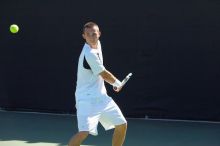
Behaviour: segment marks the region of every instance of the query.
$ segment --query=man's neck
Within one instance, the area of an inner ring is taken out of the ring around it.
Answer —
[[[89,43],[87,42],[88,45],[93,49],[97,49],[98,47],[98,42],[96,43]]]

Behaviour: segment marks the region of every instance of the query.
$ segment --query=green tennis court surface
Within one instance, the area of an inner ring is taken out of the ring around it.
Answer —
[[[75,116],[67,115],[54,115],[50,114],[28,113],[0,111],[0,146],[66,146],[70,138],[73,134],[77,132],[77,124]],[[220,146],[220,123],[208,122],[197,122],[154,120],[128,119],[128,131],[126,139],[124,146]],[[105,132],[103,128],[99,125],[99,135],[95,137],[96,136],[89,136],[82,146],[111,146],[111,141],[113,130]]]

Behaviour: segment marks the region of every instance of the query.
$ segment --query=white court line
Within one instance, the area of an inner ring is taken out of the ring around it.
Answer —
[[[14,146],[12,145],[21,146],[58,146],[61,144],[57,143],[50,143],[42,142],[30,143],[26,141],[16,140],[9,140],[7,141],[0,141],[0,145],[3,146]]]
[[[0,141],[0,145],[3,146],[60,146],[60,143],[53,143],[39,142],[31,143],[27,141],[15,140],[8,140],[6,141]],[[83,146],[96,146],[94,145],[80,145]]]
[[[159,119],[155,118],[153,119],[151,118],[127,118],[125,119],[138,120],[154,121],[174,122],[181,122],[196,123],[200,123],[215,124],[220,124],[220,120],[219,122],[217,121],[207,121],[203,120],[205,121],[197,120],[199,121],[195,120],[188,120],[172,119],[161,119],[157,118]],[[31,114],[46,115],[62,116],[66,116],[75,117],[77,116],[73,114],[67,114],[51,113],[36,112],[26,111],[9,111],[1,109],[0,108],[0,112],[7,112],[18,113]]]

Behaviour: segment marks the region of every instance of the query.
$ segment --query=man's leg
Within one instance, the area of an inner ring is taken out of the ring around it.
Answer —
[[[69,142],[69,145],[67,146],[80,146],[80,145],[87,137],[89,133],[90,132],[83,131],[81,132],[79,132],[72,137]]]
[[[127,123],[124,124],[115,126],[115,128],[112,141],[112,146],[122,146],[124,142],[126,134],[127,127]]]

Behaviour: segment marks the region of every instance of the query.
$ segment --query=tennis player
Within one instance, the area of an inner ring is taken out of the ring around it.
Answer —
[[[99,40],[101,33],[97,24],[93,22],[89,22],[84,25],[82,37],[85,39],[85,43],[80,55],[78,65],[77,79],[77,83],[75,95],[76,99],[77,119],[79,132],[73,136],[69,142],[69,146],[79,146],[85,139],[89,134],[94,135],[98,135],[97,127],[99,122],[101,123],[103,127],[107,130],[115,128],[112,140],[112,146],[122,146],[124,142],[126,134],[127,126],[127,122],[121,111],[117,105],[110,96],[108,96],[105,88],[104,81],[108,82],[110,84],[114,87],[117,87],[117,89],[113,89],[118,93],[121,89],[121,82],[111,73],[104,67],[103,62],[102,50],[101,45]]]

